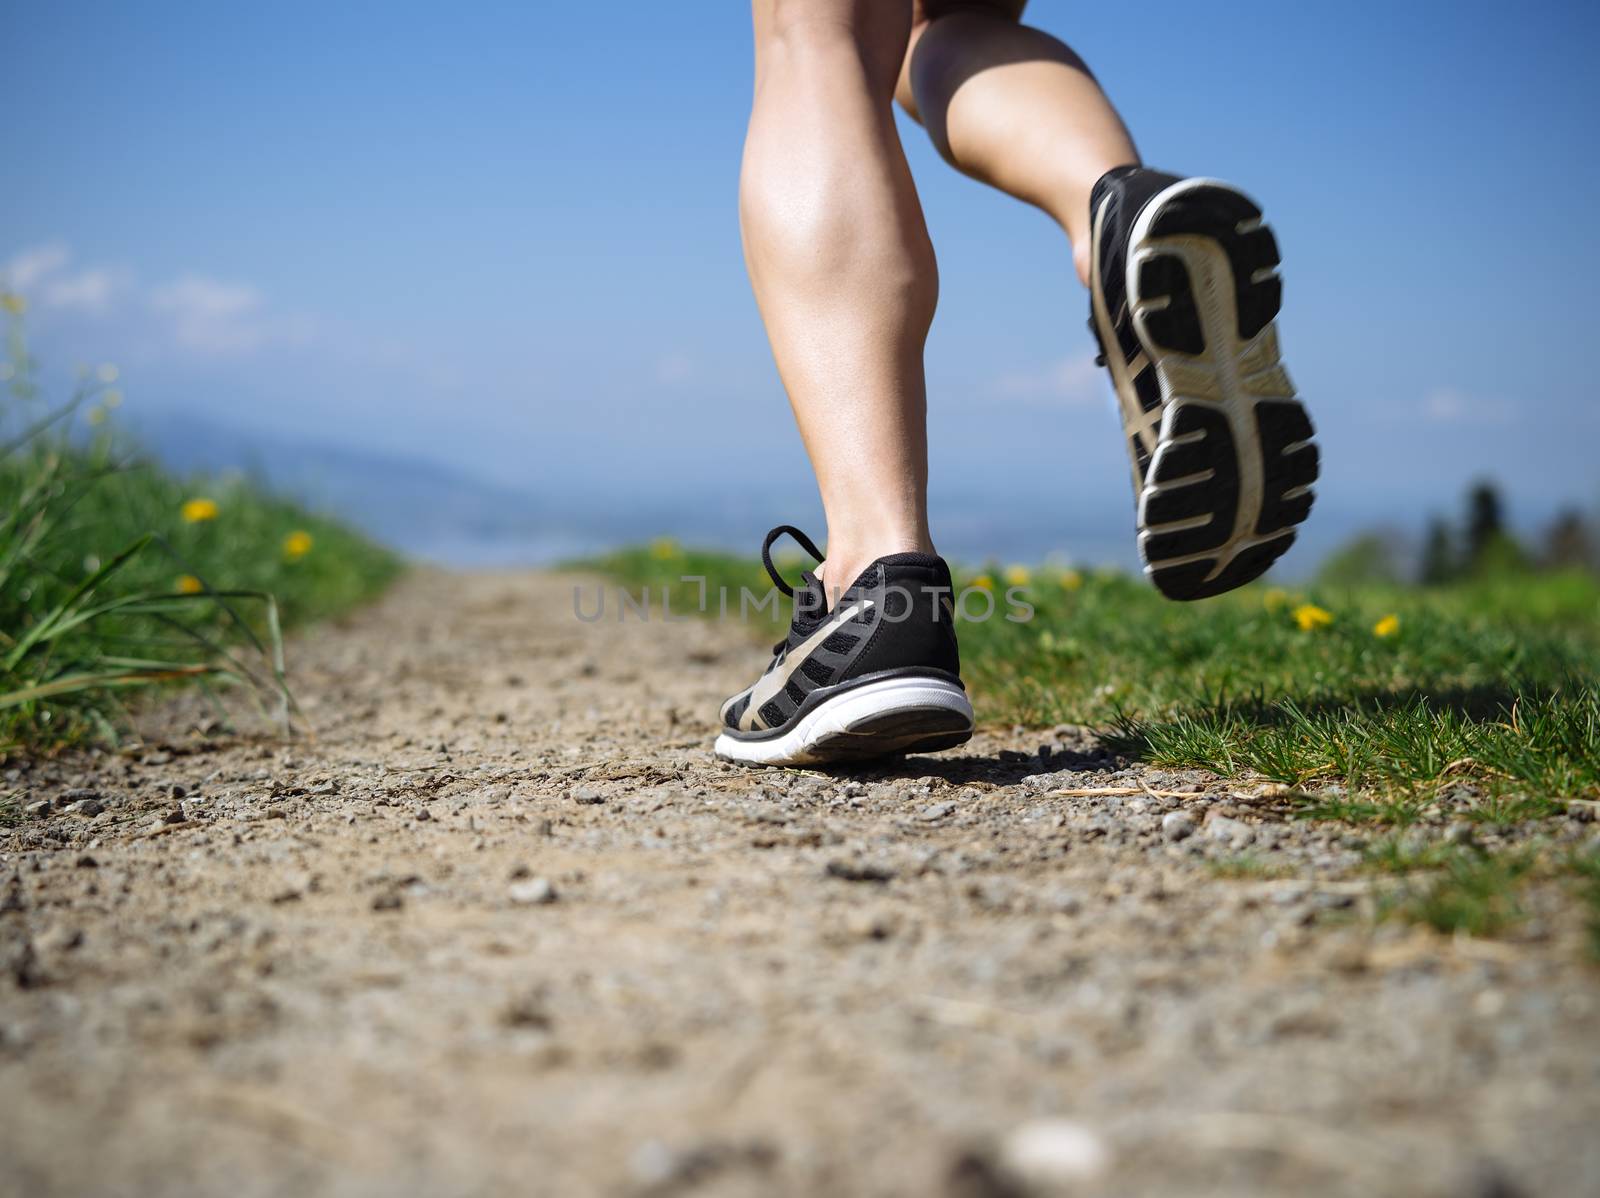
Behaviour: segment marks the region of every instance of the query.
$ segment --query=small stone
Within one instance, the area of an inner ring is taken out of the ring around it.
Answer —
[[[76,860],[75,864],[77,868],[82,868],[91,869],[98,868],[98,861],[92,856],[86,853],[79,856]]]
[[[48,799],[43,799],[27,804],[24,809],[25,813],[31,818],[40,819],[48,815],[53,805],[52,801]]]
[[[105,809],[104,805],[97,798],[86,798],[74,802],[70,808],[72,812],[81,816],[92,817],[102,813]]]
[[[918,818],[927,822],[932,822],[940,820],[953,813],[956,809],[956,805],[951,802],[943,802],[927,805],[918,814]]]
[[[1447,843],[1454,845],[1466,845],[1473,842],[1473,828],[1470,822],[1464,821],[1454,821],[1447,826],[1444,838]]]
[[[183,785],[178,783],[173,783],[170,787],[169,793],[171,798],[175,800],[181,800],[187,796],[187,790]]]
[[[525,864],[519,864],[512,868],[509,876],[512,881],[526,879],[532,877],[532,870]]]
[[[270,820],[282,820],[287,818],[287,814],[284,808],[280,806],[269,807],[264,817]]]
[[[1102,1176],[1109,1163],[1110,1155],[1103,1138],[1081,1124],[1063,1119],[1039,1119],[1022,1124],[1005,1137],[999,1149],[999,1161],[1004,1173],[1022,1183],[1025,1192],[1044,1191],[1080,1184]]]
[[[1231,817],[1216,816],[1206,824],[1206,834],[1212,840],[1225,843],[1234,848],[1241,848],[1253,842],[1255,838],[1255,832],[1249,825]]]
[[[69,925],[57,924],[40,935],[35,942],[38,950],[47,955],[75,950],[83,945],[85,937],[81,929]]]
[[[1188,811],[1172,811],[1163,816],[1161,826],[1163,838],[1170,842],[1177,842],[1189,838],[1196,829],[1196,820]]]
[[[166,814],[163,821],[167,824],[179,824],[183,823],[187,820],[187,816],[183,806],[179,804]]]
[[[399,911],[405,905],[402,895],[396,891],[391,890],[379,894],[374,897],[371,904],[372,910],[379,912]]]
[[[547,878],[537,877],[513,883],[508,889],[508,896],[512,902],[518,905],[542,905],[556,902],[558,897],[554,887]]]
[[[428,822],[432,820],[431,814],[425,807],[417,811],[415,816],[416,822]]]
[[[605,796],[597,787],[586,785],[571,788],[567,793],[567,797],[578,804],[591,805],[601,804],[606,801]]]

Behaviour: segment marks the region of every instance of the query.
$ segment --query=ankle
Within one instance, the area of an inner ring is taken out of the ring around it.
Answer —
[[[915,552],[932,554],[936,552],[929,537],[924,535],[881,538],[863,542],[842,542],[836,538],[830,537],[826,559],[816,572],[823,583],[830,610],[835,606],[840,595],[878,558],[895,553]]]
[[[1081,284],[1087,287],[1090,283],[1091,261],[1092,250],[1089,234],[1086,232],[1073,241],[1073,256],[1076,272]]]

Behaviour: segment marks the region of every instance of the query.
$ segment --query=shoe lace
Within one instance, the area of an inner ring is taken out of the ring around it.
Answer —
[[[781,525],[768,532],[762,546],[762,560],[766,571],[777,589],[787,597],[794,598],[795,588],[786,581],[777,569],[771,557],[771,547],[781,536],[790,535],[819,565],[824,559],[823,554],[806,534],[793,526]],[[787,650],[788,642],[785,638],[774,645],[772,651],[775,660]],[[814,580],[814,575],[809,571],[802,571],[802,585],[809,586]]]
[[[767,573],[779,591],[787,597],[794,597],[795,589],[781,575],[774,565],[771,555],[771,547],[781,536],[790,535],[819,565],[824,560],[823,555],[812,540],[803,532],[792,526],[782,525],[775,528],[768,533],[762,545],[762,561]]]

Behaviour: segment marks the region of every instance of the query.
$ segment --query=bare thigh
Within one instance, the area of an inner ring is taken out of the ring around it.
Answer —
[[[985,14],[1003,17],[1018,22],[1029,0],[912,0],[912,28],[896,89],[896,98],[908,114],[920,122],[924,119],[915,101],[911,79],[912,58],[922,34],[933,19],[960,14]],[[934,134],[937,143],[942,137],[942,130]]]

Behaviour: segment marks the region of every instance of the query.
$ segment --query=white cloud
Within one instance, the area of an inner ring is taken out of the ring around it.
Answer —
[[[71,249],[60,242],[24,248],[0,269],[0,286],[20,292],[36,310],[101,316],[117,312],[133,322],[131,330],[147,344],[204,356],[229,356],[253,353],[269,346],[303,342],[313,334],[308,318],[274,312],[256,287],[191,272],[155,286],[142,285],[129,270],[99,265],[76,266]]]
[[[106,311],[117,293],[127,281],[124,273],[110,268],[93,268],[71,269],[72,255],[69,248],[59,242],[23,249],[0,272],[0,282],[21,294],[42,308],[97,314]]]
[[[170,320],[174,337],[181,346],[205,354],[236,354],[259,349],[270,337],[269,325],[263,318],[263,300],[259,292],[249,285],[230,283],[195,274],[187,274],[171,282],[154,288],[148,293],[150,306]]]
[[[1093,355],[1086,355],[1064,359],[1036,371],[1008,373],[995,380],[989,390],[996,399],[1053,406],[1072,407],[1099,405],[1105,402],[1107,384],[1104,379],[1102,369],[1096,365]]]
[[[4,271],[6,285],[24,294],[34,288],[40,281],[64,267],[70,258],[70,252],[64,245],[54,243],[24,249],[9,261]]]
[[[1429,391],[1422,403],[1422,413],[1428,420],[1438,423],[1463,424],[1500,424],[1509,422],[1514,414],[1513,406],[1503,399],[1471,394],[1450,386],[1441,386]]]
[[[41,289],[41,302],[48,307],[101,314],[109,308],[123,281],[119,273],[106,269],[88,269],[49,280]]]

